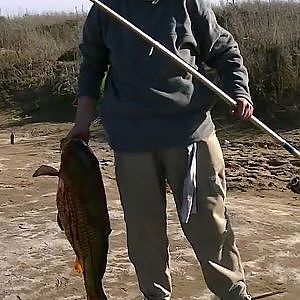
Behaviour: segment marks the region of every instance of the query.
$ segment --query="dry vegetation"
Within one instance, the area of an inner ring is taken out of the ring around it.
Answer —
[[[56,94],[69,96],[74,95],[76,87],[74,86],[78,68],[78,53],[77,49],[81,33],[82,24],[84,19],[84,16],[66,15],[48,15],[44,16],[27,16],[15,18],[0,18],[0,84],[1,106],[8,107],[14,107],[17,103],[23,106],[21,102],[28,95],[26,102],[35,102],[35,94]],[[38,103],[31,103],[30,107],[38,106]]]
[[[247,66],[249,71],[252,95],[259,109],[264,113],[276,112],[289,110],[289,113],[296,113],[300,108],[300,2],[250,2],[235,6],[226,6],[216,10],[219,21],[224,27],[229,29],[238,41]]]
[[[300,86],[300,2],[273,2],[269,3],[253,2],[248,2],[236,5],[225,5],[215,9],[219,21],[222,25],[230,30],[238,41],[250,75],[252,95],[261,113],[270,116],[270,112],[288,111],[295,114],[299,108]],[[78,58],[77,47],[81,33],[84,16],[66,15],[49,15],[45,16],[28,16],[10,19],[1,17],[0,22],[0,85],[1,105],[7,107],[20,102],[18,94],[22,91],[22,99],[27,91],[31,98],[42,90],[60,95],[62,94],[72,98],[76,89],[76,79],[78,68]]]

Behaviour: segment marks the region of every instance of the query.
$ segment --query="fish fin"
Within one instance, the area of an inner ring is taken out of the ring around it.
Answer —
[[[33,177],[43,176],[44,175],[53,176],[57,176],[59,175],[59,171],[56,169],[50,166],[44,165],[41,166],[37,169],[33,175]]]
[[[83,273],[83,267],[80,261],[76,255],[76,258],[74,264],[74,270],[78,273]]]
[[[60,218],[59,214],[57,214],[57,223],[59,227],[63,232],[64,230],[63,225]]]

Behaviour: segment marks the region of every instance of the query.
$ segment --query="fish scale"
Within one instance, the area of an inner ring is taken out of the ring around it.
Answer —
[[[94,155],[89,147],[80,139],[67,139],[61,141],[61,163],[60,170],[58,171],[48,166],[42,166],[35,172],[34,177],[44,175],[59,176],[58,188],[56,197],[58,213],[58,224],[63,230],[77,257],[76,263],[79,261],[80,267],[83,271],[85,287],[88,300],[103,300],[107,299],[103,290],[102,281],[106,267],[108,248],[108,237],[111,230],[109,220],[105,193],[98,160]],[[78,262],[74,268],[78,267]]]

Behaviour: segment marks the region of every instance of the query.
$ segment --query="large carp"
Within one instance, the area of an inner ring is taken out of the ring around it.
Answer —
[[[58,176],[59,180],[56,200],[58,212],[57,219],[59,226],[64,231],[66,236],[77,256],[75,265],[76,271],[82,271],[84,276],[84,281],[88,300],[102,300],[107,299],[103,289],[102,282],[106,267],[108,248],[108,237],[111,231],[105,193],[101,174],[99,166],[99,162],[87,144],[80,139],[63,139],[61,142],[61,163],[59,171],[49,166],[43,165],[32,175],[35,177],[43,175]]]

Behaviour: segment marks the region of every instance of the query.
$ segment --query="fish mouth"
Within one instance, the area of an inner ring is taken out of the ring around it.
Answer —
[[[60,143],[60,147],[61,151],[64,151],[68,145],[69,143],[73,138],[68,137],[64,137],[66,138],[61,139]]]
[[[60,147],[61,151],[65,151],[71,144],[84,143],[82,144],[87,145],[85,141],[82,139],[78,137],[67,137],[69,136],[66,137],[62,139],[61,139],[60,143]]]

